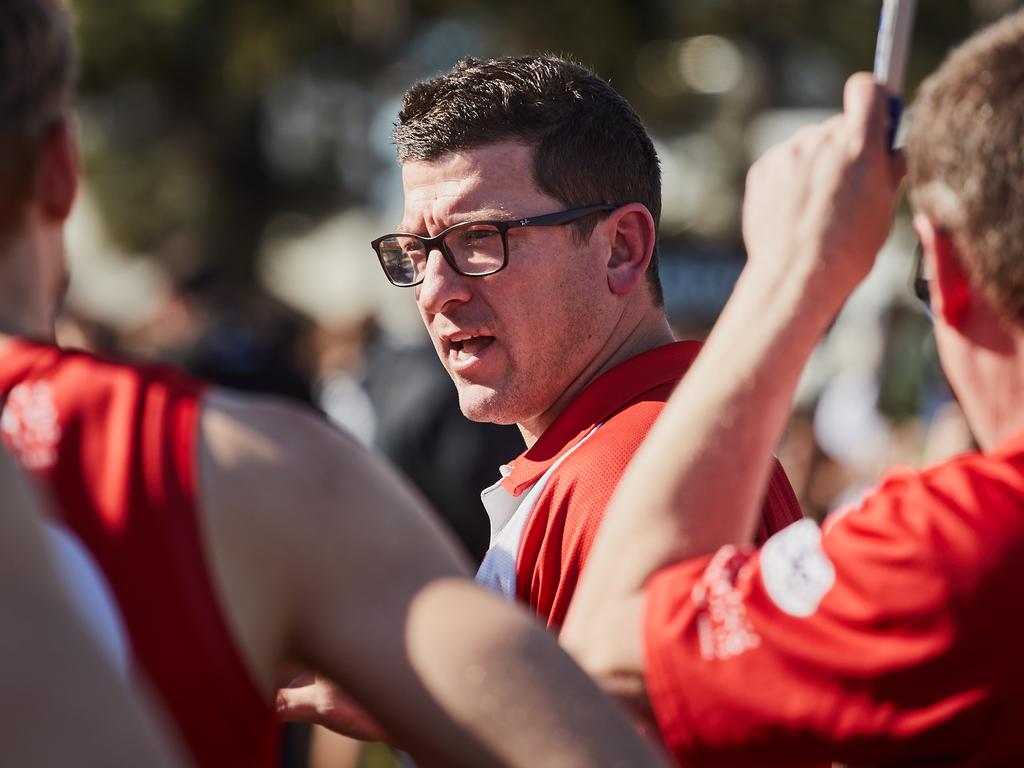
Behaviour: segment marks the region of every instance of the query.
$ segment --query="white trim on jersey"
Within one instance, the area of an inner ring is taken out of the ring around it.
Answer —
[[[523,532],[535,506],[550,479],[564,461],[590,438],[602,426],[603,422],[596,426],[575,445],[556,460],[535,483],[518,496],[513,496],[504,489],[501,480],[481,492],[481,499],[489,517],[491,526],[491,540],[490,547],[477,571],[476,582],[512,600],[516,599],[516,568]],[[509,474],[509,468],[502,465],[501,470],[503,478]]]

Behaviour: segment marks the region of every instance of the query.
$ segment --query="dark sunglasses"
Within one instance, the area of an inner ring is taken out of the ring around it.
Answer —
[[[915,266],[911,281],[911,290],[916,297],[923,305],[930,317],[931,312],[930,295],[930,288],[929,281],[924,272],[924,258],[923,247],[919,240],[916,246],[915,251]]]

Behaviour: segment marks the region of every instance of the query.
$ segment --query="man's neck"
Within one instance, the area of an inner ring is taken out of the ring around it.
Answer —
[[[0,337],[20,337],[45,342],[52,342],[54,333],[53,309],[44,306],[40,267],[43,258],[38,239],[28,227],[17,232],[0,234]]]
[[[620,340],[610,338],[602,353],[594,358],[567,387],[562,394],[545,412],[534,418],[517,424],[528,449],[532,447],[544,432],[570,403],[591,383],[605,372],[630,359],[651,349],[671,343],[675,340],[666,318],[659,308],[647,319],[636,324],[634,328]]]
[[[1017,331],[1013,335],[1012,352],[982,350],[973,362],[971,375],[965,378],[958,395],[961,404],[978,444],[986,451],[997,448],[1008,439],[1024,432],[1024,332]]]
[[[0,346],[16,338],[20,338],[42,343],[54,343],[55,337],[53,323],[40,316],[37,320],[16,311],[10,313],[7,306],[0,302]]]

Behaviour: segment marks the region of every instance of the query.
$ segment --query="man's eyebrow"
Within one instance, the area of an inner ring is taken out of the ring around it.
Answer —
[[[445,225],[437,231],[442,231],[458,224],[475,221],[499,221],[513,218],[505,207],[494,207],[492,208],[485,208],[469,212],[452,214]],[[426,237],[431,235],[404,225],[400,224],[392,232],[401,233],[416,234]]]
[[[403,224],[399,224],[391,231],[395,233],[399,233],[416,234],[425,237],[429,237],[429,233],[422,231],[422,227],[419,231],[414,227],[410,227]]]

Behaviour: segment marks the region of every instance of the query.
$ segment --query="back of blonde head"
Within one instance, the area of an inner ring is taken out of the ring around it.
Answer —
[[[915,210],[928,216],[935,224],[953,236],[964,269],[977,287],[1007,319],[1024,324],[1024,12],[1019,10],[977,34],[951,53],[941,67],[923,83],[916,100],[907,145],[909,195]]]

